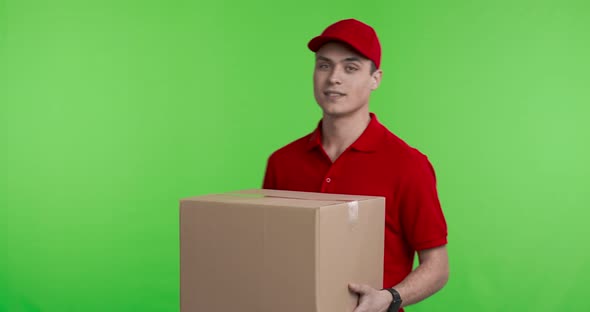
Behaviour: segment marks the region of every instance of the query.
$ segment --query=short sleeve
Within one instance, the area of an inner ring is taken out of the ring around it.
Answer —
[[[266,167],[265,174],[263,182],[263,189],[276,189],[277,187],[276,179],[276,175],[274,163],[274,158],[272,154],[268,159]]]
[[[403,234],[405,239],[414,250],[422,250],[437,247],[447,244],[447,224],[440,203],[437,190],[435,172],[430,162],[426,156],[421,154],[409,171],[407,171],[402,188],[400,217]]]

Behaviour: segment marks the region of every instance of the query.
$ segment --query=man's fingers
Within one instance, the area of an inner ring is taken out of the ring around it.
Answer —
[[[360,305],[356,307],[353,312],[366,312],[366,308],[362,305]]]
[[[370,286],[351,283],[350,285],[349,283],[349,289],[354,292],[362,295],[367,293],[372,289],[369,287]]]

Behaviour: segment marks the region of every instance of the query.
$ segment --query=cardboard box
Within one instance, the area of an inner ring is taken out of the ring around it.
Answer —
[[[383,265],[385,200],[381,197],[358,196],[267,190],[249,190],[231,193],[201,196],[180,200],[180,300],[181,312],[341,312],[354,311],[358,298],[348,290],[348,282],[368,284],[376,288],[382,288]]]

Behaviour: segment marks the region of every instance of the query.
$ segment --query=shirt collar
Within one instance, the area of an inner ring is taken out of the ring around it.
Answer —
[[[374,113],[370,113],[370,121],[367,127],[360,136],[350,147],[352,149],[363,152],[373,152],[378,150],[379,144],[382,137],[384,127],[378,120]],[[317,127],[311,134],[307,143],[307,149],[310,150],[319,146],[321,146],[322,126],[322,120],[320,120]]]

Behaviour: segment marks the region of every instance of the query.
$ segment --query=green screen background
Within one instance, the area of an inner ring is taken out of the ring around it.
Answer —
[[[589,283],[590,153],[590,3],[586,1],[295,1],[291,2],[249,1],[46,1],[0,0],[0,311],[179,311],[178,199],[189,196],[260,187],[267,156],[276,149],[314,129],[321,115],[312,95],[313,54],[306,49],[307,41],[337,19],[353,17],[373,25],[382,39],[384,79],[371,99],[371,110],[394,132],[429,156],[436,169],[440,196],[449,227],[450,281],[441,292],[407,311],[589,311],[586,288]]]

